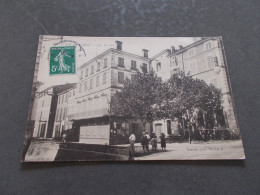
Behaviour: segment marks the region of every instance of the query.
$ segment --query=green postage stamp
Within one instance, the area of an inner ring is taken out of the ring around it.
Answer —
[[[50,67],[49,70],[50,75],[65,74],[75,74],[75,46],[63,46],[61,47],[51,47],[50,50],[50,59],[49,63]]]

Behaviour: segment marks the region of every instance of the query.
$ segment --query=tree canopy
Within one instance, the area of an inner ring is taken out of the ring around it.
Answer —
[[[168,93],[169,93],[167,98],[168,102],[167,106],[169,110],[171,110],[169,117],[171,118],[176,117],[180,114],[184,113],[188,110],[189,111],[193,111],[197,108],[205,112],[211,111],[215,111],[221,108],[222,100],[222,94],[220,89],[218,89],[213,85],[207,85],[205,81],[199,79],[195,79],[191,77],[182,74],[178,75],[174,74],[167,82]]]
[[[165,82],[152,71],[148,73],[144,73],[138,72],[133,80],[126,80],[122,89],[117,91],[112,98],[110,108],[112,114],[123,117],[127,119],[141,120],[144,126],[147,122],[151,122],[155,120],[180,118],[187,113],[192,113],[196,109],[200,110],[207,117],[205,124],[209,124],[213,125],[214,119],[213,114],[222,109],[222,92],[213,85],[207,85],[205,81],[186,76],[183,74],[174,74],[169,80]]]
[[[128,118],[136,120],[140,119],[144,127],[147,122],[152,122],[154,119],[154,109],[153,105],[158,105],[162,103],[163,99],[159,99],[163,94],[163,84],[161,78],[157,77],[154,72],[145,73],[137,72],[133,80],[127,79],[124,83],[124,87],[116,92],[112,98],[110,108],[113,115],[123,116],[124,118]]]

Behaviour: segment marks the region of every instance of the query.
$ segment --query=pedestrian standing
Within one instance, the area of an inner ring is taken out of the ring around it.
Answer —
[[[162,151],[165,150],[166,150],[166,143],[165,134],[163,133],[161,133],[161,145]]]
[[[193,128],[191,122],[188,122],[189,138],[189,143],[191,144],[192,141],[194,137],[194,133]]]
[[[151,139],[149,134],[147,130],[145,133],[145,135],[147,139],[146,144],[146,148],[149,153],[149,145],[150,139]]]
[[[145,133],[144,131],[141,138],[141,144],[143,148],[143,152],[145,153],[145,149],[146,149],[148,153],[149,149],[149,145],[148,147],[149,142]]]
[[[152,150],[156,150],[155,151],[157,150],[157,137],[155,133],[152,133],[151,140]]]
[[[135,133],[132,133],[129,138],[129,142],[130,144],[129,149],[131,157],[133,157],[135,154],[135,149],[134,145],[136,138],[134,134]]]

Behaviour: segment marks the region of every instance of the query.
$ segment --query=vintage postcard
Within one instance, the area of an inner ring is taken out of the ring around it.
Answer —
[[[222,37],[88,37],[54,36],[45,35],[39,37],[39,42],[33,83],[22,157],[22,162],[71,161],[97,161],[192,160],[245,159],[243,146],[235,112],[224,49]]]

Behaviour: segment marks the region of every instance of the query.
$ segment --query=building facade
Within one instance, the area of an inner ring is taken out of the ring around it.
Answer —
[[[158,76],[162,76],[165,80],[169,79],[171,75],[176,74],[183,73],[187,76],[203,80],[208,84],[212,84],[221,90],[223,94],[223,105],[225,121],[225,127],[220,127],[228,130],[232,130],[236,135],[239,135],[239,131],[235,116],[234,107],[231,95],[230,86],[228,80],[227,66],[222,42],[221,38],[217,37],[209,38],[196,39],[194,43],[189,45],[185,47],[180,46],[178,50],[172,47],[171,54],[167,55],[168,61],[167,63],[162,63],[163,59],[165,62],[165,53],[158,55],[152,60],[151,64],[151,68],[156,72]],[[167,135],[179,135],[179,131],[175,129],[178,128],[174,121],[168,120],[163,120],[159,121],[156,121],[152,124],[156,132],[163,132]],[[159,64],[163,64],[164,68],[158,68]]]
[[[72,112],[69,112],[69,120],[74,121],[74,126],[79,132],[79,143],[98,144],[118,144],[123,143],[128,140],[129,134],[134,131],[137,135],[141,134],[142,125],[138,122],[130,121],[132,120],[125,121],[115,116],[111,116],[109,113],[109,105],[111,98],[116,91],[122,89],[125,79],[133,79],[138,70],[140,71],[149,72],[149,67],[148,50],[143,50],[143,56],[140,56],[129,53],[122,50],[122,42],[117,41],[117,49],[109,49],[81,66],[78,70],[80,77],[79,83],[77,84],[75,102],[77,103],[71,106]]]
[[[55,121],[56,112],[58,99],[58,94],[62,93],[62,92],[67,90],[72,87],[76,84],[65,84],[63,85],[53,86],[46,89],[38,93],[36,98],[37,104],[37,108],[35,124],[33,135],[33,137],[42,138],[46,139],[47,138],[52,138],[54,137],[52,136],[56,134],[53,132]]]
[[[71,104],[75,104],[75,103],[71,97],[73,91],[76,87],[76,84],[75,84],[68,89],[60,92],[60,93],[57,94],[58,96],[56,112],[55,120],[54,129],[52,137],[59,140],[63,137],[62,136],[65,132],[66,131],[72,128],[72,121],[69,121],[68,118],[68,108]]]

